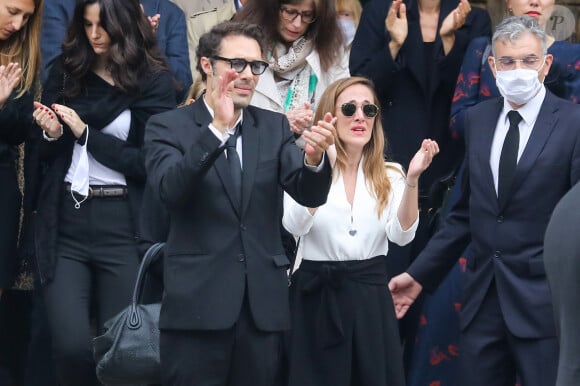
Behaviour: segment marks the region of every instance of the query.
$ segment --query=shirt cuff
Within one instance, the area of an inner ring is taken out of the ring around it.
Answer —
[[[322,158],[319,164],[315,166],[311,165],[308,165],[306,161],[306,154],[304,157],[304,165],[310,170],[314,172],[320,172],[322,169],[324,165],[325,159],[325,153],[327,152],[324,152],[322,156]]]
[[[211,123],[209,124],[209,128],[212,132],[218,139],[221,143],[220,147],[225,145],[229,137],[229,134],[226,132],[227,133],[223,133],[219,130]]]

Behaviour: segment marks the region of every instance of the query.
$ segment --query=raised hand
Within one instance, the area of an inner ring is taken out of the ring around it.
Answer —
[[[303,132],[303,136],[306,142],[305,151],[307,164],[314,166],[320,164],[323,154],[328,148],[330,146],[334,144],[336,132],[334,125],[336,122],[336,117],[333,117],[331,113],[326,113],[323,119],[317,122],[317,125],[312,126],[311,129]]]
[[[455,34],[453,33],[463,26],[467,17],[471,10],[471,6],[468,0],[460,0],[458,5],[452,12],[447,15],[442,24],[439,33],[442,38],[448,37]]]
[[[405,272],[396,276],[389,281],[388,286],[392,296],[397,319],[403,318],[406,313],[418,296],[422,290],[422,286],[407,273]]]
[[[398,47],[402,46],[405,41],[408,34],[408,24],[406,16],[406,6],[403,2],[403,0],[394,0],[385,20],[385,26],[391,38],[391,42],[395,43]]]
[[[145,11],[142,3],[140,6],[141,10],[146,17],[149,22],[152,29],[154,33],[156,33],[158,29],[159,25],[159,21],[161,16],[160,14],[156,14],[152,16],[149,16],[145,15]]]
[[[295,109],[290,110],[285,113],[290,123],[290,127],[293,132],[298,134],[302,134],[304,130],[311,126],[314,113],[312,109],[310,103],[306,102],[303,105]]]
[[[21,69],[20,65],[17,63],[10,63],[4,67],[4,65],[0,66],[0,108],[4,106],[20,79]]]
[[[234,89],[234,82],[238,79],[239,75],[235,70],[230,68],[225,71],[223,75],[214,78],[211,85],[208,84],[208,91],[205,96],[209,98],[209,103],[214,110],[214,117],[213,124],[220,131],[224,132],[235,122],[232,122],[235,113],[234,108],[234,102],[232,96]]]
[[[422,143],[420,148],[414,156],[410,162],[408,169],[407,176],[407,181],[412,183],[417,181],[419,177],[430,165],[433,159],[439,152],[439,147],[437,142],[429,139],[425,139]]]

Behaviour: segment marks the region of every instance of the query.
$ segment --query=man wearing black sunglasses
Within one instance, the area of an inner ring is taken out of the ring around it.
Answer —
[[[148,122],[146,138],[146,162],[148,178],[160,199],[170,212],[170,230],[166,246],[164,267],[165,291],[160,319],[161,374],[164,385],[273,386],[281,368],[281,333],[290,327],[287,272],[290,263],[284,252],[280,236],[282,189],[306,207],[316,207],[325,203],[331,180],[331,169],[323,154],[334,141],[334,129],[330,115],[305,134],[307,145],[304,155],[295,144],[288,120],[283,114],[268,111],[249,105],[260,75],[268,65],[262,61],[262,35],[259,26],[225,21],[201,37],[197,51],[198,69],[207,85],[207,92],[193,104],[155,117]]]

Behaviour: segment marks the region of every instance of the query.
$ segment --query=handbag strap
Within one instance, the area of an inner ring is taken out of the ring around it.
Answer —
[[[155,260],[158,255],[163,248],[166,243],[155,243],[147,250],[140,265],[135,286],[133,291],[132,300],[131,304],[134,308],[138,303],[140,301],[146,274],[149,266],[152,261]]]

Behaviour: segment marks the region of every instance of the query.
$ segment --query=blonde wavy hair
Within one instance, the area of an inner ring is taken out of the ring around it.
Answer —
[[[6,40],[0,42],[0,65],[6,65],[12,62],[18,62],[22,70],[19,84],[17,88],[18,97],[31,90],[36,86],[35,82],[38,78],[41,64],[40,43],[42,20],[43,0],[33,0],[35,8],[33,13],[25,25]]]
[[[385,163],[384,156],[385,139],[381,122],[381,114],[380,108],[373,125],[371,139],[363,148],[363,171],[367,186],[376,199],[378,216],[380,218],[384,209],[386,208],[391,190],[391,184],[387,174],[387,169],[395,170],[400,173],[401,170]],[[348,88],[354,85],[362,85],[368,88],[371,92],[373,96],[373,103],[378,105],[378,99],[372,83],[369,79],[362,77],[350,77],[337,80],[329,85],[322,95],[314,118],[314,122],[321,120],[327,112],[331,112],[333,116],[341,114],[340,107],[336,105],[338,97]],[[347,155],[344,144],[337,131],[335,139],[335,144],[337,152],[337,158],[334,173],[335,178],[346,169],[347,161]]]

